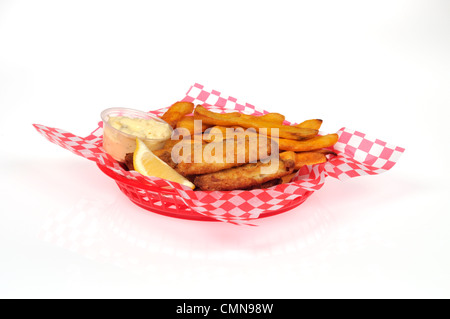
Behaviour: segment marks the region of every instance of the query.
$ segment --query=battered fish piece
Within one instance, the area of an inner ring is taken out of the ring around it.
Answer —
[[[244,165],[248,163],[256,162],[259,160],[268,158],[276,144],[269,138],[246,137],[246,138],[227,139],[223,141],[200,145],[199,143],[191,146],[191,151],[179,156],[172,153],[173,159],[178,164],[176,168],[177,172],[184,176],[195,175],[200,175],[212,173]],[[196,158],[196,154],[201,156]]]
[[[192,140],[168,140],[164,146],[164,148],[159,150],[153,151],[153,153],[172,168],[174,169],[177,167],[177,163],[173,161],[172,156],[172,151],[174,147],[180,143],[183,143],[179,145],[185,145],[190,148],[191,144],[193,148],[194,143],[199,143],[198,141]],[[204,142],[199,142],[202,143]],[[182,156],[182,151],[181,154]]]
[[[261,162],[249,164],[240,167],[229,169],[219,172],[195,177],[194,184],[203,191],[220,191],[243,190],[251,189],[251,188],[271,181],[280,179],[284,176],[291,174],[294,170],[295,164],[295,153],[289,154],[284,153],[282,157],[278,160],[278,165],[271,169],[272,162],[265,163]]]
[[[133,171],[134,170],[133,159],[133,153],[127,153],[125,157],[125,162],[123,163],[121,163],[125,169],[129,171]]]
[[[167,164],[172,168],[175,169],[177,165],[175,162],[173,162],[171,155],[171,149],[161,149],[163,150],[158,150],[153,152],[154,154],[155,155]]]

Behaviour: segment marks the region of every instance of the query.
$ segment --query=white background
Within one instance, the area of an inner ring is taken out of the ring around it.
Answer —
[[[0,139],[2,150],[0,158],[0,297],[7,298],[100,298],[107,297],[198,298],[450,298],[449,138],[450,74],[450,1],[244,1],[0,1]],[[267,110],[284,113],[291,122],[321,117],[324,132],[335,132],[344,125],[407,149],[397,165],[385,174],[340,182],[329,178],[324,187],[294,211],[259,221],[259,227],[238,227],[226,224],[177,220],[144,211],[133,205],[105,175],[92,163],[46,141],[32,128],[32,122],[57,127],[85,137],[96,127],[102,109],[119,106],[148,110],[165,107],[182,98],[191,85],[197,82]]]

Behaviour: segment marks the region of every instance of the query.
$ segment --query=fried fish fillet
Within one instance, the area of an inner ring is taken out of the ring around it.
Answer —
[[[133,159],[133,153],[127,153],[125,157],[124,168],[126,168],[126,170],[130,171],[134,170]]]
[[[270,162],[264,163],[260,161],[256,163],[247,164],[240,167],[228,169],[226,170],[214,173],[198,176],[194,180],[194,184],[203,191],[220,191],[243,190],[250,189],[255,186],[279,179],[284,176],[291,174],[294,170],[295,164],[295,153],[291,154],[285,154],[281,159],[272,159],[276,162]]]
[[[193,148],[195,143],[200,143],[207,144],[202,141],[199,141],[194,139],[188,140],[190,139],[186,140],[169,140],[165,143],[164,148],[159,150],[153,151],[153,153],[172,168],[174,169],[177,167],[177,163],[173,161],[172,154],[172,150],[178,145],[181,151],[181,157],[183,154],[182,150],[185,148],[179,146],[184,146],[187,148]]]
[[[248,163],[253,163],[269,157],[276,145],[271,139],[267,138],[260,139],[259,137],[248,137],[243,138],[229,139],[218,142],[214,142],[207,144],[192,144],[190,150],[183,149],[183,154],[177,154],[176,148],[172,154],[172,158],[177,164],[176,168],[177,172],[184,176],[195,175],[200,175],[212,173],[235,167],[241,166]]]
[[[153,152],[155,155],[167,164],[172,168],[175,169],[177,165],[172,159],[171,154],[171,149],[162,149]]]

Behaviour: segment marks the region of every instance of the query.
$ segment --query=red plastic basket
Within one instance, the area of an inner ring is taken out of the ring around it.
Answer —
[[[35,124],[36,130],[51,142],[64,148],[77,155],[97,163],[100,170],[115,181],[122,192],[135,204],[149,211],[172,217],[195,220],[228,222],[241,225],[256,218],[272,216],[288,211],[300,205],[315,191],[324,186],[325,178],[329,176],[343,181],[354,177],[379,174],[390,170],[396,163],[405,149],[366,135],[361,132],[345,128],[338,130],[339,140],[333,148],[338,155],[325,164],[305,168],[304,172],[300,171],[298,181],[266,190],[223,192],[196,192],[184,190],[181,186],[168,181],[148,179],[130,172],[118,170],[118,163],[101,148],[103,131],[101,125],[89,136],[81,137],[61,129]],[[203,85],[196,83],[189,90],[181,101],[191,102],[195,105],[202,105],[215,112],[225,113],[237,111],[246,114],[259,116],[269,113],[250,104],[239,102],[236,98],[224,95],[219,91],[205,89]],[[168,109],[166,108],[148,112],[157,116],[163,115]]]
[[[100,170],[109,177],[115,180],[119,188],[133,203],[146,210],[163,215],[176,218],[201,221],[219,221],[215,219],[196,212],[186,205],[176,191],[171,189],[165,189],[139,183],[124,177],[102,165],[97,164]],[[302,204],[313,192],[311,191],[306,191],[303,195],[293,200],[282,208],[277,210],[264,212],[260,214],[259,218],[267,217],[279,214],[290,210]]]

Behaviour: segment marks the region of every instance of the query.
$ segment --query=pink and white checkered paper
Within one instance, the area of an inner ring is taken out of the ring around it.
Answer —
[[[359,176],[380,174],[392,168],[399,159],[405,149],[370,137],[363,133],[343,128],[338,131],[339,139],[333,148],[337,155],[333,157],[326,163],[303,167],[291,183],[279,185],[268,189],[260,189],[248,191],[194,191],[182,185],[158,178],[141,176],[138,172],[124,170],[121,165],[105,152],[102,147],[102,138],[103,134],[102,123],[98,127],[93,133],[86,137],[80,137],[60,129],[34,124],[36,130],[50,141],[78,155],[102,165],[118,174],[146,185],[160,188],[162,193],[168,187],[174,190],[185,205],[197,213],[217,220],[234,224],[245,224],[250,225],[250,221],[258,218],[265,213],[275,212],[290,204],[307,193],[319,190],[324,184],[326,177],[330,176],[342,180]],[[249,115],[262,115],[270,112],[258,109],[253,105],[246,103],[241,103],[235,98],[226,96],[215,90],[209,90],[200,84],[196,84],[191,87],[182,101],[187,101],[197,104],[201,104],[213,111],[222,113],[238,111]],[[148,112],[159,116],[163,115],[167,108]]]

